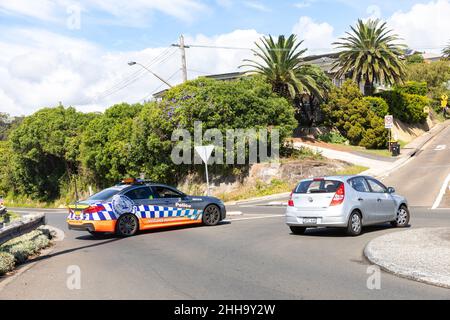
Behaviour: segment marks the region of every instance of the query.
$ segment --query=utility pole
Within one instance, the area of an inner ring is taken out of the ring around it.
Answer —
[[[186,57],[185,48],[189,48],[189,46],[185,46],[184,41],[184,37],[185,36],[181,35],[179,40],[179,44],[172,44],[173,47],[179,47],[181,51],[182,72],[183,76],[183,82],[186,82],[187,80],[187,72]]]

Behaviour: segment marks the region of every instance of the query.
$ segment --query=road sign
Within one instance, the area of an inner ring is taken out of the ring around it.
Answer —
[[[448,96],[445,94],[444,93],[441,97],[441,107],[444,108],[447,106],[448,100]]]
[[[427,106],[426,105],[423,109],[423,112],[429,114],[430,112],[430,108]]]
[[[209,196],[210,194],[209,181],[207,164],[208,160],[210,157],[214,149],[214,145],[208,145],[204,146],[195,146],[195,150],[199,155],[205,164],[206,179],[207,185],[207,195]]]
[[[393,116],[391,115],[386,115],[384,119],[385,124],[385,128],[387,129],[391,129],[393,126]]]

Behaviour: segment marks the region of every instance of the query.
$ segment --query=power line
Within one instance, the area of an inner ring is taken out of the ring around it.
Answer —
[[[96,99],[103,99],[117,92],[130,85],[138,80],[146,74],[145,70],[141,69],[123,80],[117,83],[111,87],[109,89],[98,95],[97,95]],[[155,57],[147,66],[148,67],[152,65],[158,61]],[[156,58],[160,59],[163,55],[160,55]]]
[[[138,100],[138,102],[145,101],[145,99],[146,99],[151,96],[155,93],[162,87],[164,86],[164,84],[160,84],[159,86],[154,88],[151,92],[144,97]],[[172,75],[167,78],[167,80],[170,80],[177,74],[181,71],[181,69],[177,69]]]
[[[101,93],[96,96],[99,97],[113,90],[136,77],[139,77],[146,73],[145,72],[144,70],[138,70],[129,75],[113,85],[108,89]],[[171,47],[167,48],[161,53],[154,58],[149,62],[149,66],[156,61],[169,52],[170,48]]]
[[[101,95],[97,96],[96,100],[103,99],[104,99],[109,96],[114,94],[123,89],[134,83],[147,73],[145,70],[140,70],[139,74],[135,77],[128,80],[119,85],[118,87],[116,86],[112,91],[109,89],[101,94]],[[157,66],[163,63],[169,59],[169,58],[175,54],[176,50],[173,51],[173,52],[160,61],[154,66]],[[154,65],[156,61],[146,66],[148,67]]]

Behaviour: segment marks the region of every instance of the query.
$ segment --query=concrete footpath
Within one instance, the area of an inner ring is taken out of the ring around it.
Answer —
[[[358,155],[353,153],[315,146],[302,142],[298,142],[294,143],[294,147],[306,147],[321,153],[324,157],[348,162],[357,165],[368,167],[369,169],[362,173],[380,178],[386,176],[403,165],[423,147],[428,142],[448,126],[450,125],[450,121],[449,120],[436,125],[429,131],[413,140],[402,149],[401,148],[401,153],[394,162],[388,158],[385,160],[381,159],[374,159],[370,157],[366,157],[362,155]]]
[[[396,275],[418,281],[450,289],[450,228],[440,228],[422,228],[396,232],[381,236],[370,241],[365,248],[364,253],[369,261],[379,266],[383,269]]]

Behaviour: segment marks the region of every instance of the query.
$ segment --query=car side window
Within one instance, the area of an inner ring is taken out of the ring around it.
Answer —
[[[155,196],[158,198],[181,198],[182,196],[182,194],[173,190],[172,189],[160,186],[154,186],[153,188],[155,192]]]
[[[370,192],[369,188],[366,181],[363,177],[358,177],[351,179],[349,182],[353,189],[354,189],[359,192]]]
[[[383,193],[387,192],[387,188],[384,185],[377,181],[373,179],[367,179],[367,181],[369,185],[372,192],[377,193]]]
[[[149,199],[153,199],[153,194],[150,188],[148,187],[141,187],[132,190],[124,194],[128,197],[133,200],[140,200]]]

